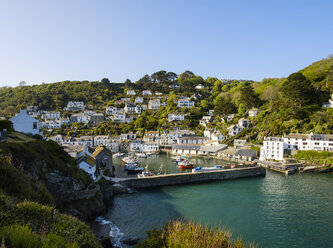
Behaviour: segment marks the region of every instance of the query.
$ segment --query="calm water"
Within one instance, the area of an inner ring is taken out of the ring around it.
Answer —
[[[173,218],[187,218],[214,226],[226,225],[232,231],[236,237],[241,236],[248,242],[254,241],[260,247],[333,247],[333,174],[299,174],[288,176],[268,171],[266,177],[244,179],[204,184],[189,185],[162,187],[154,190],[144,190],[129,194],[120,195],[116,197],[112,206],[104,218],[113,222],[126,237],[134,237],[145,238],[147,230],[162,226],[169,220]],[[217,161],[204,160],[203,162],[215,165]]]

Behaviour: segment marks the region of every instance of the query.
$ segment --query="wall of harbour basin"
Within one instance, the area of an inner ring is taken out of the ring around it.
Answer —
[[[249,177],[265,176],[266,172],[265,168],[259,167],[249,167],[247,168],[240,168],[220,170],[219,171],[205,172],[185,173],[155,176],[140,178],[131,178],[124,180],[120,182],[123,186],[137,189],[158,187],[163,186],[178,185],[182,184],[199,183],[214,181],[227,180]]]

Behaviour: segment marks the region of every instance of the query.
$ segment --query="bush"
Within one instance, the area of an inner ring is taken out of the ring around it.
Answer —
[[[230,248],[235,247],[239,248],[246,247],[243,243],[241,239],[236,240],[232,240],[230,232],[220,228],[216,229],[212,229],[202,225],[193,223],[192,221],[187,222],[176,220],[178,221],[171,221],[161,230],[154,229],[148,232],[148,236],[147,240],[137,245],[136,248],[155,248],[166,247],[175,248],[173,247],[190,248],[194,247],[207,248],[215,247],[222,248]],[[248,246],[253,248],[253,245]]]
[[[333,156],[333,153],[332,153],[325,151],[312,151],[314,150],[304,151],[298,150],[296,156],[294,156],[298,159],[310,160],[315,159],[324,159]]]

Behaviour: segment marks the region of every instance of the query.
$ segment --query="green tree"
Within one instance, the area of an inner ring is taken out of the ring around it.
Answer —
[[[305,105],[314,102],[316,98],[317,94],[310,81],[300,72],[298,72],[291,74],[287,79],[287,81],[282,84],[281,91],[284,97],[288,100],[288,104],[292,104],[296,107],[300,108]]]
[[[236,107],[235,106],[232,102],[231,99],[225,96],[220,95],[216,97],[215,103],[214,114],[218,116],[222,116],[222,117],[226,122],[227,120],[227,116],[235,112],[236,111]]]
[[[247,110],[250,109],[255,106],[259,103],[259,99],[257,95],[254,91],[252,87],[253,86],[246,86],[240,88],[240,97],[239,102],[242,103]]]

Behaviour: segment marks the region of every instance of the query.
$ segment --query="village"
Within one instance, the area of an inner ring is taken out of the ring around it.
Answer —
[[[35,106],[29,106],[11,119],[14,130],[27,134],[40,135],[46,139],[53,140],[63,147],[65,151],[77,160],[79,167],[87,172],[95,179],[98,175],[97,171],[100,166],[108,169],[109,175],[114,176],[114,167],[112,167],[112,156],[127,153],[144,157],[162,152],[178,156],[215,158],[237,162],[248,162],[259,161],[263,163],[275,163],[288,165],[287,158],[299,150],[333,151],[333,135],[292,133],[281,137],[265,137],[259,151],[253,148],[252,143],[244,139],[234,139],[233,144],[228,146],[224,141],[235,136],[252,125],[251,119],[259,114],[260,110],[254,108],[248,111],[247,118],[240,118],[237,123],[229,126],[227,134],[223,134],[217,129],[208,126],[214,119],[214,110],[209,110],[206,116],[202,117],[199,124],[204,130],[202,135],[197,135],[195,131],[183,128],[175,127],[171,130],[152,130],[141,133],[132,131],[118,135],[99,135],[95,134],[76,137],[61,134],[45,137],[44,134],[59,129],[64,125],[76,129],[75,123],[84,123],[94,127],[103,122],[109,120],[118,123],[128,123],[146,110],[156,111],[166,102],[160,102],[160,98],[149,98],[147,106],[144,103],[144,97],[150,97],[153,93],[149,90],[144,90],[141,97],[136,97],[132,103],[130,98],[121,98],[120,103],[125,107],[106,106],[105,113],[100,113],[87,109],[84,102],[69,101],[64,110],[74,113],[64,119],[59,111],[44,111]],[[188,118],[185,112],[168,113],[168,122],[181,122]],[[177,106],[185,109],[193,107],[195,103],[192,98],[178,97]],[[329,103],[324,103],[323,107],[328,108],[333,107],[333,95]],[[127,90],[127,96],[136,96],[135,90]],[[101,163],[99,158],[101,151],[107,155]],[[234,113],[227,116],[227,122],[234,119]],[[169,87],[180,87],[176,83]],[[204,85],[198,85],[196,89],[201,89]],[[162,95],[157,92],[155,95]]]

